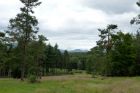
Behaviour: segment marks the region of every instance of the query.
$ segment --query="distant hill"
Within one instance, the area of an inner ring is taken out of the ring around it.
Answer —
[[[76,52],[84,52],[82,53],[87,52],[88,52],[88,50],[76,49],[72,50],[66,50],[69,52],[73,52],[71,53]],[[61,49],[60,48],[61,53],[64,53],[65,50]]]
[[[76,49],[72,50],[68,51],[70,52],[88,52],[88,50]]]
[[[64,53],[65,50],[61,49],[60,48],[60,52],[63,53]]]

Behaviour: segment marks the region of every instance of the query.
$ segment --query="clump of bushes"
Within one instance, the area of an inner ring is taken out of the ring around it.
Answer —
[[[36,83],[38,81],[36,75],[28,75],[28,81],[31,83]]]

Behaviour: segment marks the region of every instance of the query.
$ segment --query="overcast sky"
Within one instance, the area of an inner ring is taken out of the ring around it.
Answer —
[[[43,2],[42,3],[41,6],[37,7],[35,10],[35,14],[39,21],[40,32],[38,33],[44,35],[48,38],[50,43],[53,45],[56,43],[60,46],[58,48],[71,50],[72,49],[89,49],[95,46],[98,39],[98,28],[103,28],[107,26],[107,24],[118,24],[119,28],[120,29],[125,32],[132,32],[136,31],[133,29],[136,27],[131,26],[129,22],[134,17],[139,13],[139,9],[136,5],[136,0],[39,0]],[[8,22],[10,18],[12,18],[16,16],[16,14],[20,12],[19,9],[22,5],[19,0],[1,0],[0,3],[0,29],[4,29],[8,26]]]

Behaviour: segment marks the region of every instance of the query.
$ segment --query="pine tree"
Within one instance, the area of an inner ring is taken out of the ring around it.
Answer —
[[[112,43],[111,39],[113,34],[114,34],[114,30],[117,29],[117,25],[116,25],[110,24],[112,25],[108,25],[106,29],[98,29],[100,33],[99,37],[101,38],[98,42],[97,40],[97,45],[99,45],[99,47],[103,49],[103,52],[104,50],[107,54],[111,49],[112,47]]]
[[[25,74],[25,69],[27,62],[26,64],[27,56],[27,47],[30,41],[34,39],[35,39],[35,34],[38,32],[39,28],[37,27],[38,23],[38,21],[35,16],[32,16],[33,12],[34,14],[33,8],[40,5],[42,3],[37,0],[20,0],[24,5],[23,9],[22,7],[21,9],[20,7],[21,13],[17,14],[17,16],[9,21],[10,22],[9,31],[8,30],[9,35],[15,39],[18,43],[18,47],[19,45],[22,51],[20,52],[22,53],[21,60],[23,57],[23,61],[21,63],[21,80],[24,80]]]

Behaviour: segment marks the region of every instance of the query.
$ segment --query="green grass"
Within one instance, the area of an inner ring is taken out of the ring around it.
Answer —
[[[10,79],[0,79],[0,93],[140,93],[140,77],[116,77],[100,78],[102,77],[95,78],[91,78],[91,76],[90,75],[80,74],[82,75],[78,74],[80,75],[75,75],[57,76],[51,76],[42,78],[41,83],[31,84],[30,84],[27,82],[21,82],[20,80]]]

